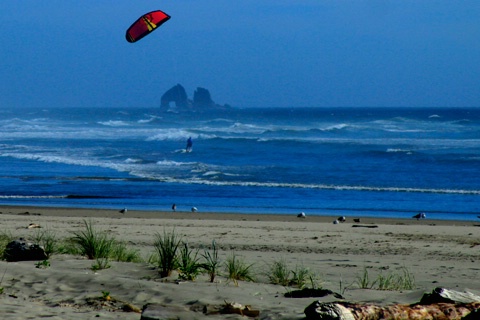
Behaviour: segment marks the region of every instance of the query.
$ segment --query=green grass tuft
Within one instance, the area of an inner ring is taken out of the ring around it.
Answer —
[[[9,232],[1,232],[0,235],[0,257],[3,261],[5,258],[5,250],[8,243],[14,240],[14,236]]]
[[[158,265],[160,272],[161,277],[167,277],[171,275],[172,271],[176,269],[178,265],[177,253],[181,240],[175,233],[175,229],[171,232],[166,232],[164,229],[163,234],[157,233],[155,238],[154,245],[158,258]]]
[[[179,278],[184,280],[188,280],[192,281],[196,279],[196,278],[200,273],[203,265],[199,263],[199,259],[198,254],[199,250],[193,250],[189,248],[188,243],[184,242],[182,247],[180,249],[180,253],[178,261]]]
[[[213,240],[212,243],[212,252],[205,250],[202,256],[205,260],[205,262],[203,265],[204,270],[207,272],[210,278],[210,282],[212,282],[213,283],[218,272],[219,267],[221,263],[221,262],[218,256],[218,249],[217,249],[215,240]]]
[[[233,254],[227,258],[226,264],[227,278],[233,280],[236,286],[238,284],[238,280],[255,282],[255,281],[252,269],[253,264],[246,264],[243,259],[239,258],[235,253],[231,253]]]
[[[288,286],[290,283],[290,278],[291,272],[288,268],[286,261],[283,259],[275,261],[269,266],[269,270],[267,274],[270,283],[284,286]]]
[[[414,276],[407,268],[403,267],[400,273],[391,272],[387,274],[379,273],[374,281],[370,281],[369,274],[367,268],[364,268],[363,275],[357,277],[357,284],[359,288],[366,289],[371,289],[395,291],[408,290],[412,290],[416,288],[415,284],[415,280]]]
[[[285,286],[295,286],[301,289],[305,288],[309,284],[311,288],[315,289],[319,287],[319,281],[316,275],[307,268],[298,264],[294,270],[290,270],[284,258],[273,262],[269,267],[267,275],[269,279],[270,283]]]
[[[59,250],[58,245],[58,240],[54,231],[49,229],[44,229],[46,230],[38,230],[36,231],[34,236],[33,237],[34,242],[42,246],[47,257],[47,259],[51,258],[51,257],[54,253],[58,253]]]
[[[112,248],[110,256],[111,259],[116,261],[123,262],[135,262],[133,263],[141,262],[143,261],[140,255],[138,250],[130,249],[127,247],[125,243],[115,241]]]
[[[114,238],[109,236],[104,232],[100,232],[95,229],[91,221],[85,221],[84,219],[85,230],[78,232],[74,232],[75,236],[73,239],[78,246],[80,250],[80,254],[86,256],[90,259],[108,258],[112,251],[115,240]]]

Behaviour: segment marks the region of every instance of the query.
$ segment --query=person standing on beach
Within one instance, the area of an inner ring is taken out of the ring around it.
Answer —
[[[175,213],[176,209],[176,205],[175,202],[172,206],[172,211],[174,211]]]

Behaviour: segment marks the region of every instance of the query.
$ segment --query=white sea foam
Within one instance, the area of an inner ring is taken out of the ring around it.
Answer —
[[[156,164],[162,166],[171,166],[175,167],[177,166],[194,165],[198,163],[194,162],[179,162],[171,160],[160,160],[162,161],[157,161]]]
[[[250,124],[246,124],[238,122],[236,122],[228,128],[229,132],[236,133],[248,133],[252,134],[252,133],[256,134],[260,134],[264,133],[267,129],[267,128],[261,126]]]
[[[213,176],[220,175],[223,173],[219,171],[208,171],[204,173],[203,172],[203,176]]]
[[[336,131],[345,129],[351,127],[351,125],[344,123],[339,123],[341,124],[328,125],[328,126],[324,128],[320,128],[320,130],[325,131]]]
[[[394,148],[390,148],[385,152],[390,153],[403,153],[410,154],[414,153],[412,151],[407,149]]]
[[[162,119],[163,118],[153,115],[145,115],[149,117],[148,119],[143,119],[136,121],[141,124],[147,123],[150,123],[158,119]]]
[[[125,163],[140,163],[143,161],[140,159],[127,158],[125,161]]]
[[[97,122],[102,125],[114,127],[126,126],[130,125],[127,122],[118,120],[108,120],[110,121]]]
[[[280,188],[320,189],[327,190],[352,191],[388,192],[411,193],[424,193],[447,194],[479,195],[480,195],[480,190],[443,189],[414,188],[394,187],[380,187],[358,186],[336,185],[290,183],[257,182],[245,181],[217,181],[205,180],[197,178],[187,179],[178,179],[170,177],[162,177],[158,180],[169,182],[192,184],[197,184],[221,186],[232,186],[255,187]]]
[[[168,140],[177,141],[185,141],[190,137],[194,138],[192,139],[197,139],[198,135],[191,132],[187,130],[183,129],[171,128],[166,129],[156,130],[156,132],[154,135],[147,138],[146,141],[164,141]]]
[[[58,155],[44,155],[28,153],[10,153],[6,152],[1,154],[1,156],[6,157],[10,157],[19,159],[39,161],[49,163],[59,163],[72,165],[87,166],[96,166],[103,167],[102,162],[94,160],[88,159],[76,159]]]
[[[40,196],[36,196],[30,195],[32,196],[24,195],[0,195],[0,199],[60,199],[68,197],[65,195],[53,196],[55,195]]]

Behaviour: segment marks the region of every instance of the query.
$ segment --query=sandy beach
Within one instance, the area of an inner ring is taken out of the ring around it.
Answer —
[[[140,319],[140,313],[103,308],[87,303],[89,299],[101,297],[103,292],[109,292],[112,298],[140,308],[149,303],[177,308],[179,319],[242,319],[239,315],[207,316],[200,312],[191,311],[192,306],[221,305],[226,302],[236,302],[260,311],[259,319],[304,319],[304,308],[315,300],[332,301],[338,299],[332,296],[321,298],[287,298],[283,296],[290,289],[269,283],[267,273],[271,264],[282,259],[293,269],[300,265],[315,273],[322,288],[342,294],[346,301],[385,304],[417,302],[423,294],[439,287],[480,294],[480,222],[419,220],[413,219],[400,220],[363,218],[357,223],[348,218],[344,223],[332,224],[336,217],[308,217],[304,219],[283,215],[253,215],[177,212],[151,212],[130,210],[125,214],[110,210],[1,206],[0,211],[1,226],[0,231],[18,238],[32,239],[38,230],[53,230],[58,239],[66,239],[84,228],[84,221],[91,221],[96,229],[104,231],[137,250],[145,261],[153,253],[155,234],[173,230],[193,248],[207,249],[215,239],[221,260],[225,261],[228,256],[234,254],[253,266],[256,282],[239,281],[237,285],[226,278],[223,269],[214,283],[209,283],[207,275],[201,275],[194,281],[178,282],[176,274],[166,279],[161,279],[156,268],[146,262],[142,263],[111,262],[108,270],[92,271],[92,261],[80,256],[55,254],[51,258],[49,268],[37,268],[35,261],[10,262],[0,261],[1,287],[5,290],[0,296],[0,314],[3,319],[92,319]],[[378,274],[399,273],[407,269],[415,279],[415,289],[396,291],[359,288],[358,280],[366,269],[373,280]],[[32,223],[38,224],[41,229],[27,228]]]

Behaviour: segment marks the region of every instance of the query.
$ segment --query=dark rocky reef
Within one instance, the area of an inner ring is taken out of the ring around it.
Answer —
[[[199,87],[194,91],[193,100],[190,100],[187,95],[186,91],[181,84],[177,84],[168,90],[162,95],[161,100],[161,108],[167,111],[203,111],[215,109],[223,109],[230,108],[228,104],[222,105],[217,104],[214,102],[208,89],[203,88]]]

